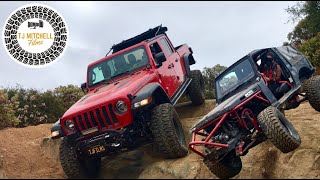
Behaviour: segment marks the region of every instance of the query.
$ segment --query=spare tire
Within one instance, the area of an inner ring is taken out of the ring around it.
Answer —
[[[287,153],[292,151],[299,147],[300,143],[301,145],[301,140],[299,135],[297,131],[294,127],[284,115],[276,108],[272,106],[269,106],[261,112],[259,114],[257,120],[262,130],[267,137],[276,147],[284,153]]]
[[[310,105],[317,111],[320,112],[320,76],[318,75],[319,76],[314,76],[309,79],[305,82],[304,89]]]

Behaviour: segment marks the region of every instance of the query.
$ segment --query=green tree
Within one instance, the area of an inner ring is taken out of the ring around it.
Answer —
[[[320,1],[306,1],[304,2],[299,2],[295,5],[286,9],[287,12],[292,16],[290,20],[293,22],[299,21],[298,22],[293,31],[288,34],[288,38],[290,42],[298,45],[317,35],[320,31]]]
[[[215,86],[214,81],[217,76],[222,72],[228,68],[219,64],[218,64],[211,68],[207,67],[204,67],[204,70],[202,72],[204,78],[205,88],[205,93],[206,99],[211,99],[215,98],[215,90],[214,92]]]
[[[291,16],[289,21],[298,22],[293,31],[288,34],[288,40],[304,54],[305,54],[310,61],[313,65],[319,67],[320,65],[320,1],[305,1],[303,2],[299,2],[295,5],[286,9],[286,10]],[[285,41],[284,45],[288,44]]]
[[[319,67],[320,65],[320,33],[318,33],[318,35],[309,39],[300,45],[299,48],[307,57],[311,62],[313,65]]]

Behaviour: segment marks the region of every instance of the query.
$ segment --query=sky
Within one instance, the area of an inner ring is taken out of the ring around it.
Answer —
[[[217,64],[229,66],[252,50],[269,47],[280,46],[287,40],[287,34],[292,31],[295,25],[288,21],[290,16],[285,9],[296,4],[296,1],[232,1],[174,2],[162,1],[150,2],[128,2],[124,1],[120,2],[64,1],[60,2],[48,1],[22,1],[16,2],[0,1],[0,21],[1,33],[7,18],[12,12],[21,6],[31,3],[37,3],[49,5],[62,15],[69,29],[69,40],[63,56],[56,62],[49,66],[37,69],[25,67],[13,61],[7,53],[3,44],[0,45],[0,87],[14,87],[19,84],[26,88],[34,88],[40,90],[53,89],[58,86],[71,84],[80,86],[86,79],[86,71],[88,64],[105,56],[112,45],[137,35],[161,24],[168,28],[167,34],[174,46],[187,43],[193,50],[196,64],[191,66],[191,69],[202,69],[206,67],[212,67]]]

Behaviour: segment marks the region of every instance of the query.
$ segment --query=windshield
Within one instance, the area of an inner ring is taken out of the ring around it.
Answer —
[[[249,60],[247,58],[232,68],[228,69],[227,69],[223,76],[219,77],[220,78],[216,80],[216,83],[217,99],[221,99],[226,95],[242,85],[242,84],[250,79],[254,76],[254,72],[251,64]]]
[[[142,46],[126,52],[101,62],[92,66],[88,69],[88,86],[91,87],[100,83],[109,81],[110,80],[123,74],[129,73],[133,71],[141,68],[144,67],[149,64],[149,61],[144,46]]]

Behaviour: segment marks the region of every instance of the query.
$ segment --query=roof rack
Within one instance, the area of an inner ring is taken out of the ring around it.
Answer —
[[[156,37],[157,35],[164,34],[168,30],[167,27],[162,27],[162,25],[159,25],[158,27],[152,28],[145,32],[129,39],[125,40],[120,43],[113,45],[110,50],[113,50],[113,53],[117,52],[124,49],[139,43],[146,40]]]

